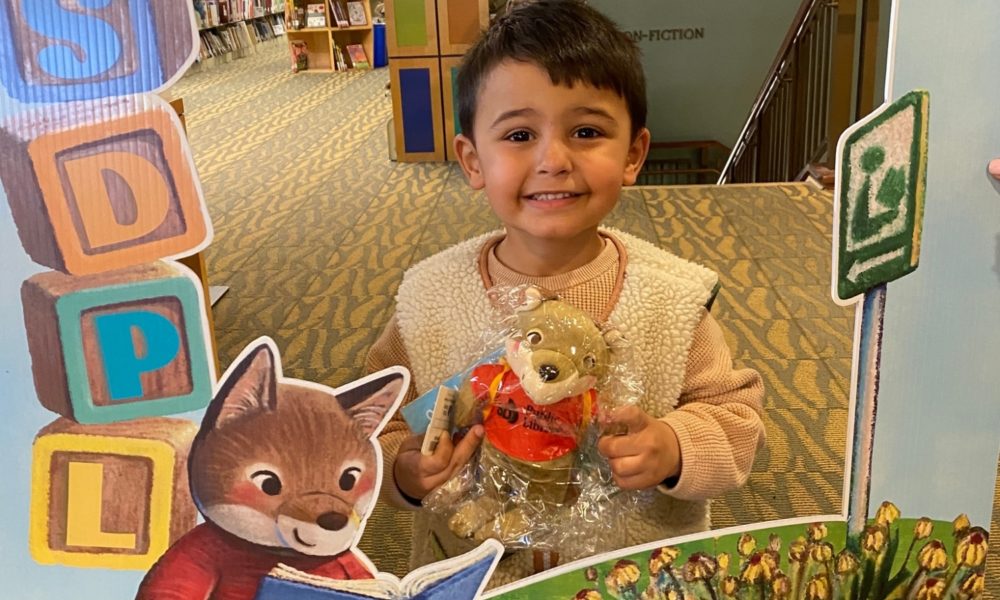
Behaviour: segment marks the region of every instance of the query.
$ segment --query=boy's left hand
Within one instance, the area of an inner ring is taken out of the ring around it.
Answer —
[[[608,459],[615,481],[622,489],[634,490],[650,488],[660,484],[666,479],[679,474],[681,465],[680,448],[676,433],[667,423],[653,418],[636,406],[627,406],[613,411],[609,425],[625,430],[624,434],[603,436],[598,443],[598,451]]]

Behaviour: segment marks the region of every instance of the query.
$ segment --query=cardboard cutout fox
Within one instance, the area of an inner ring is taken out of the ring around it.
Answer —
[[[335,390],[317,384],[282,378],[278,355],[271,340],[264,338],[250,345],[226,375],[208,410],[190,452],[189,477],[193,499],[206,521],[176,542],[148,573],[137,592],[140,599],[164,598],[242,600],[253,599],[262,578],[280,563],[305,572],[335,579],[373,578],[377,571],[365,555],[354,548],[376,499],[381,481],[381,450],[373,440],[408,388],[410,374],[403,368],[390,368]]]

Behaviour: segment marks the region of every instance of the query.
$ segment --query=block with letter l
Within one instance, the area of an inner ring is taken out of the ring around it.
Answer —
[[[80,423],[102,423],[166,415],[204,408],[211,398],[214,379],[213,363],[209,361],[207,330],[203,297],[196,277],[182,265],[162,262],[86,277],[73,277],[55,271],[35,275],[22,284],[22,302],[36,391],[42,406]]]
[[[45,104],[156,92],[168,87],[194,62],[199,46],[197,32],[194,26],[192,3],[168,0],[0,0],[0,80],[12,97],[23,102]]]
[[[151,96],[131,99],[78,103],[16,115],[0,125],[0,173],[22,244],[34,262],[75,275],[95,273],[193,253],[209,244],[210,225],[191,154],[176,114],[164,100]]]
[[[195,526],[197,513],[189,494],[186,463],[190,445],[197,431],[197,424],[181,419],[156,418],[119,424],[83,426],[62,418],[40,431],[34,442],[30,507],[29,544],[33,558],[40,563],[119,569],[147,569],[175,540]]]

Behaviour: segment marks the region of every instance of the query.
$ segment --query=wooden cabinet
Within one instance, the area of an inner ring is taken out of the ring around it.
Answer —
[[[472,46],[489,24],[489,0],[386,0],[387,46],[392,76],[393,119],[398,160],[406,162],[454,160],[453,139],[460,131],[455,110],[455,75],[465,52]]]
[[[442,161],[446,160],[441,110],[442,101],[440,75],[440,59],[436,57],[426,58],[398,58],[390,60],[391,84],[396,145],[398,160],[405,162]]]

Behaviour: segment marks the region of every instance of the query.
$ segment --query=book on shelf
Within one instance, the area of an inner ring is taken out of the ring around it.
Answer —
[[[309,3],[306,8],[306,27],[311,28],[322,28],[327,26],[326,13],[326,5],[323,3]]]
[[[347,1],[347,8],[349,24],[351,26],[363,26],[368,25],[367,18],[364,6],[361,1]]]
[[[364,47],[360,44],[350,44],[345,46],[353,68],[358,69],[368,69],[370,66]]]
[[[379,573],[375,579],[338,580],[302,572],[282,564],[274,568],[260,585],[255,600],[354,600],[378,599],[385,600],[421,600],[468,599],[478,597],[496,563],[502,554],[502,546],[494,540],[488,540],[478,547],[462,555],[416,569],[400,580],[390,574]]]
[[[329,0],[333,21],[337,27],[348,27],[349,23],[346,10],[340,0]]]
[[[295,73],[308,69],[308,49],[306,43],[301,40],[292,40],[290,43],[290,47],[292,62],[292,72]]]
[[[338,71],[343,71],[348,69],[347,64],[343,53],[339,46],[334,45],[334,69]]]

